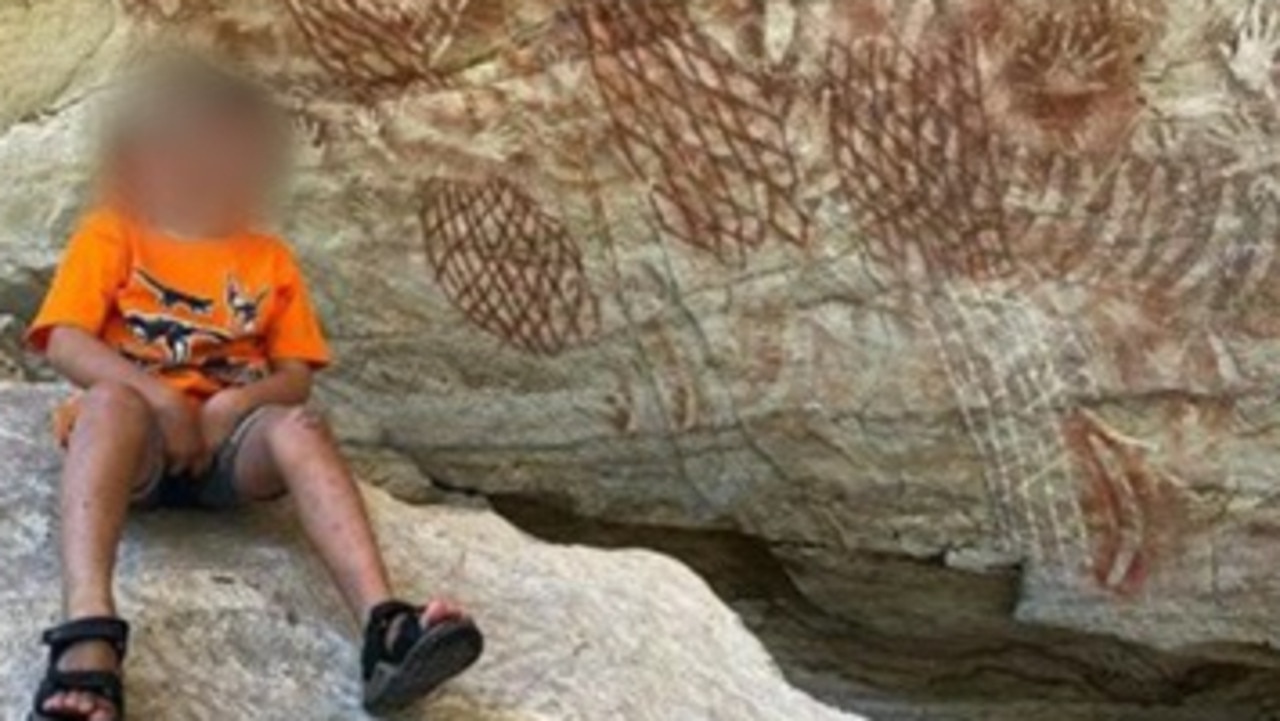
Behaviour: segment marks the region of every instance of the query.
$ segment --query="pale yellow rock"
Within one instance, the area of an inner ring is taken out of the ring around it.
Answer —
[[[524,535],[490,512],[443,507],[409,507],[373,489],[366,494],[400,592],[415,600],[440,592],[454,597],[476,614],[489,639],[483,662],[424,706],[397,718],[443,721],[778,721],[855,721],[856,717],[827,708],[787,685],[759,643],[694,574],[670,558],[640,551],[612,552],[544,544]],[[158,514],[132,522],[120,556],[119,586],[122,611],[136,626],[128,679],[132,717],[163,721],[276,721],[360,719],[356,630],[284,506],[241,515]],[[59,459],[46,431],[48,411],[64,390],[47,386],[4,386],[0,388],[0,516],[5,536],[0,548],[0,706],[6,719],[22,715],[44,663],[37,632],[57,614],[55,487]]]
[[[48,110],[49,104],[61,98],[80,76],[90,74],[86,66],[106,40],[117,20],[116,3],[102,0],[4,0],[0,4],[0,129],[27,115]]]

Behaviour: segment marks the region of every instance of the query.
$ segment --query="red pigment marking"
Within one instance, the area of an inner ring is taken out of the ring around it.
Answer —
[[[552,356],[592,336],[598,328],[599,304],[586,279],[582,251],[561,222],[543,211],[533,199],[507,180],[493,179],[481,184],[434,180],[424,186],[421,216],[428,260],[444,290],[455,306],[473,323],[525,352]]]
[[[830,132],[835,163],[843,189],[867,238],[867,252],[872,258],[900,271],[922,266],[926,274],[939,282],[957,277],[984,278],[1009,276],[1015,269],[1009,253],[1004,198],[1008,187],[1000,172],[1002,161],[997,142],[988,127],[971,39],[960,33],[909,50],[891,38],[873,38],[849,44],[833,44],[829,50],[826,83],[831,95]]]
[[[287,0],[285,4],[306,47],[314,59],[329,74],[330,92],[341,92],[366,102],[413,85],[444,86],[444,79],[431,64],[434,51],[456,30],[460,14],[467,5],[466,0],[423,0],[404,8],[393,4],[355,0]]]
[[[998,59],[1000,69],[991,84],[991,105],[996,121],[1023,140],[1041,147],[1108,155],[1125,145],[1143,105],[1138,83],[1150,17],[1157,9],[1141,14],[1115,0],[1084,0],[1052,6],[1035,14],[1013,13],[990,42],[989,53]]]
[[[799,247],[808,244],[812,219],[798,198],[801,176],[785,127],[794,89],[775,76],[744,67],[700,31],[681,4],[661,0],[639,3],[628,0],[592,0],[575,7],[575,19],[590,56],[596,86],[611,120],[613,143],[634,174],[651,182],[650,203],[662,232],[683,243],[713,254],[722,261],[742,261],[747,253],[775,238]]]
[[[1075,410],[1063,421],[1063,435],[1068,448],[1084,475],[1080,498],[1091,545],[1092,575],[1099,586],[1120,596],[1133,596],[1145,586],[1159,558],[1176,543],[1179,530],[1179,499],[1172,481],[1151,467],[1143,449],[1119,435],[1087,411]]]

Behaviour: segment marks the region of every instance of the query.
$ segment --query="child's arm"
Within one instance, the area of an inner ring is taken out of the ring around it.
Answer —
[[[310,395],[314,370],[328,364],[329,351],[306,291],[305,283],[290,253],[285,249],[279,259],[279,277],[276,284],[278,302],[274,317],[270,320],[265,333],[265,353],[271,360],[271,374],[256,382],[224,390],[208,400],[200,413],[204,438],[214,449],[233,432],[236,424],[251,410],[267,405],[298,406],[306,403]]]
[[[306,403],[310,395],[312,383],[312,370],[306,362],[290,360],[272,362],[272,372],[261,380],[241,386],[228,389],[217,395],[225,397],[222,402],[235,404],[240,414],[265,405],[295,406]]]
[[[201,410],[201,430],[209,449],[215,449],[234,432],[236,424],[254,409],[268,405],[289,406],[303,405],[309,399],[312,383],[312,370],[308,362],[293,360],[283,360],[272,363],[272,372],[265,378],[243,386],[227,388],[210,398]]]
[[[145,372],[105,344],[102,340],[79,328],[68,326],[58,326],[51,331],[45,356],[56,371],[79,387],[86,388],[101,383],[118,383],[133,388],[156,410],[181,400],[181,394],[155,377]]]
[[[307,293],[305,282],[291,253],[282,245],[276,260],[277,278],[275,285],[277,295],[276,308],[265,329],[264,338],[265,353],[271,364],[271,373],[259,381],[223,391],[210,400],[211,414],[238,418],[255,408],[267,405],[296,406],[306,403],[310,396],[313,372],[329,363],[329,351]],[[216,422],[216,430],[230,432],[223,422]],[[213,444],[222,438],[220,434],[209,439]]]
[[[194,408],[181,393],[140,369],[106,345],[97,337],[75,326],[55,326],[50,332],[46,351],[49,362],[62,375],[80,387],[87,387],[102,383],[118,383],[131,387],[143,397],[153,410],[163,437],[168,471],[178,473],[193,468],[204,454],[205,444]]]

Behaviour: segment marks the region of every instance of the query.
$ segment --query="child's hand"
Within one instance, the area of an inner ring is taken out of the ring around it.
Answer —
[[[185,397],[178,394],[156,405],[155,411],[164,441],[167,467],[167,471],[178,475],[195,469],[206,452],[206,444],[202,434],[199,418],[194,407]]]
[[[250,399],[239,388],[230,388],[217,393],[206,401],[200,411],[199,420],[201,433],[205,443],[207,453],[212,453],[231,436],[240,420],[250,409]]]

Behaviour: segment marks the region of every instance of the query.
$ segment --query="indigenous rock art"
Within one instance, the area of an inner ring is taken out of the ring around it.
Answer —
[[[1006,157],[991,128],[977,68],[975,37],[947,34],[938,48],[908,49],[880,37],[832,47],[827,66],[833,99],[831,132],[843,188],[867,233],[867,254],[898,277],[890,286],[927,284],[926,309],[949,380],[971,436],[985,458],[988,489],[997,526],[1011,549],[1070,579],[1088,566],[1083,549],[1083,518],[1072,488],[1073,474],[1065,459],[1056,416],[1069,406],[1072,393],[1087,392],[1089,379],[1062,365],[1059,354],[1079,347],[1069,326],[1057,327],[1058,337],[1047,334],[1055,324],[1011,288],[990,283],[1036,279],[1035,267],[1016,263],[1006,205],[1009,186],[1003,175]]]
[[[1009,3],[988,44],[999,70],[987,85],[986,105],[992,109],[992,117],[1015,141],[1042,149],[1105,155],[1124,148],[1144,106],[1139,81],[1151,30],[1155,27],[1164,4],[1158,0],[1083,0],[1069,3],[1051,4],[1032,10]]]
[[[356,98],[367,101],[380,94],[401,90],[418,83],[438,87],[445,81],[431,63],[456,28],[470,0],[434,0],[410,3],[351,0],[288,0],[285,4],[314,59],[329,72],[333,83]]]
[[[0,162],[18,171],[0,202],[8,260],[34,277],[47,270],[81,201],[85,162],[51,151],[75,137],[100,74],[150,35],[223,51],[288,98],[310,142],[285,224],[307,261],[343,354],[328,388],[355,413],[363,442],[391,442],[441,478],[483,492],[533,494],[610,520],[726,528],[763,539],[825,610],[856,616],[838,572],[854,553],[886,553],[1019,577],[1016,616],[1159,644],[1278,643],[1273,551],[1258,539],[1277,537],[1280,340],[1280,0],[529,0],[288,0],[121,0],[115,44],[79,39],[85,61],[72,71],[38,72],[19,100],[0,97]],[[1194,410],[1195,423],[1170,417],[1170,398]],[[8,287],[0,272],[0,301],[25,295]],[[7,59],[51,54],[26,45]]]
[[[1235,174],[1216,156],[1195,157],[1179,161],[1156,161],[1130,156],[1096,173],[1047,164],[1039,170],[1044,181],[1048,172],[1057,174],[1058,182],[1075,186],[1078,207],[1032,221],[1028,233],[1051,272],[1070,281],[1133,292],[1173,315],[1189,307],[1221,312],[1237,307],[1268,278],[1280,226],[1274,202],[1256,202],[1257,177]],[[1240,218],[1241,225],[1221,223],[1224,217]]]
[[[1087,481],[1081,498],[1089,533],[1093,571],[1099,584],[1118,593],[1129,593],[1140,589],[1162,553],[1174,550],[1180,523],[1176,482],[1151,467],[1139,442],[1121,436],[1086,411],[1076,410],[1065,421],[1064,433]]]
[[[683,5],[668,1],[635,3],[624,0],[589,0],[576,9],[599,93],[610,117],[621,153],[638,176],[650,179],[653,207],[664,233],[728,262],[742,262],[744,254],[771,239],[802,246],[808,244],[810,219],[797,197],[800,178],[786,129],[786,117],[793,91],[777,78],[746,69],[699,31]]]
[[[830,122],[834,160],[840,173],[841,187],[854,208],[867,239],[867,252],[874,260],[903,273],[919,268],[925,279],[939,283],[953,277],[989,278],[1013,271],[1003,205],[1006,189],[1001,176],[999,148],[988,126],[971,40],[962,36],[948,39],[940,48],[908,49],[887,38],[873,38],[849,44],[833,43],[828,61],[829,87],[832,98]]]
[[[450,300],[477,326],[526,351],[537,354],[554,354],[592,335],[598,322],[597,300],[585,280],[582,254],[562,224],[542,211],[532,199],[506,180],[495,179],[478,185],[436,180],[423,186],[421,214],[428,261]]]

